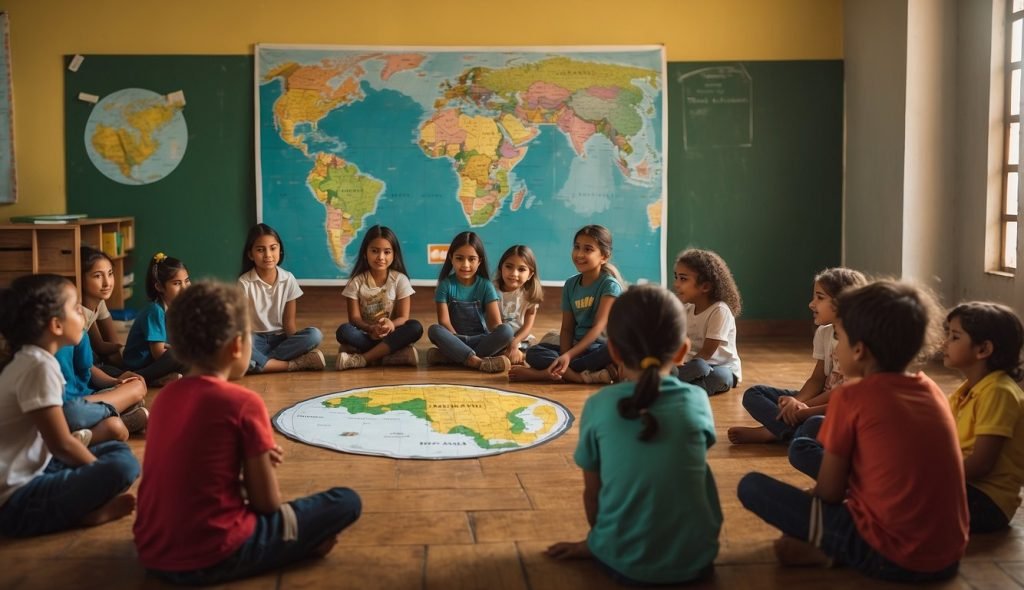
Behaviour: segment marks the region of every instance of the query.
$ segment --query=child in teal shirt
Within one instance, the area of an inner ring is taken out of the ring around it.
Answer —
[[[591,529],[585,541],[556,543],[545,552],[556,559],[594,558],[619,582],[627,584],[679,584],[708,576],[717,553],[722,514],[712,472],[707,463],[707,451],[716,441],[709,399],[701,388],[680,381],[669,374],[687,353],[685,312],[676,297],[659,286],[637,286],[628,290],[612,305],[608,322],[609,351],[613,360],[623,366],[628,381],[606,387],[587,400],[582,415],[579,441],[574,458],[584,472],[584,506]]]

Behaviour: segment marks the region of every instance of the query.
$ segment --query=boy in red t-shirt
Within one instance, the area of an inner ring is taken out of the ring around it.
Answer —
[[[905,582],[947,579],[955,575],[968,540],[968,520],[963,467],[955,426],[944,394],[924,373],[909,374],[905,370],[922,349],[930,349],[941,341],[941,313],[931,296],[905,283],[881,281],[844,293],[838,298],[836,327],[838,362],[847,376],[861,378],[834,391],[819,437],[824,448],[816,486],[810,494],[759,473],[749,473],[739,482],[738,495],[744,506],[784,532],[775,545],[776,555],[783,564],[844,563],[872,577]]]
[[[274,469],[283,461],[282,450],[275,442],[265,405],[256,393],[227,381],[246,373],[251,345],[247,300],[237,287],[204,281],[183,292],[167,312],[168,339],[177,357],[192,368],[188,376],[165,387],[152,407],[134,533],[140,561],[150,573],[173,583],[208,584],[246,577],[309,557],[326,555],[335,544],[337,535],[360,516],[361,504],[358,495],[348,488],[338,488],[283,504]]]

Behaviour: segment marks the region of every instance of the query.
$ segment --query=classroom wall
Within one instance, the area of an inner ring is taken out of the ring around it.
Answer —
[[[860,0],[844,4],[844,47],[846,70],[847,128],[844,239],[846,264],[874,273],[915,279],[933,287],[947,305],[970,299],[996,300],[1023,309],[1024,281],[1017,276],[992,271],[998,265],[998,219],[1003,151],[1004,67],[1002,24],[1005,0]],[[1024,259],[1024,242],[1018,242],[1018,259]]]
[[[907,0],[857,0],[844,3],[844,63],[846,76],[846,160],[844,206],[844,264],[877,274],[900,276],[902,269],[903,200],[907,62],[906,55]]]
[[[381,0],[376,2],[288,0],[180,0],[176,2],[151,2],[135,0],[2,0],[0,8],[10,14],[19,203],[0,208],[0,218],[24,214],[65,212],[65,177],[62,164],[63,136],[62,55],[72,54],[250,54],[255,42],[346,44],[473,45],[666,44],[668,60],[755,60],[840,59],[842,52],[841,25],[842,0],[638,0],[625,5],[620,0],[519,0],[504,17],[494,10],[478,24],[468,11],[473,5],[457,0]]]

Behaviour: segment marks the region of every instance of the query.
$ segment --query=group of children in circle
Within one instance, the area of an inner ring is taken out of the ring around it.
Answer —
[[[150,263],[145,284],[151,301],[135,320],[122,355],[104,302],[114,286],[110,262],[100,251],[83,250],[82,302],[68,280],[46,275],[23,277],[1,295],[0,330],[17,353],[0,378],[0,535],[26,536],[117,519],[133,511],[136,499],[124,492],[140,473],[138,463],[123,443],[129,432],[149,427],[134,533],[141,563],[157,577],[177,583],[213,583],[250,575],[332,549],[336,535],[360,516],[360,497],[348,488],[335,488],[287,503],[281,501],[274,469],[283,459],[259,394],[227,381],[245,374],[326,368],[319,329],[296,327],[296,301],[303,291],[284,268],[284,245],[274,229],[260,223],[249,232],[237,288],[203,280],[193,287],[182,261],[159,254]],[[858,271],[836,267],[816,275],[810,308],[816,325],[813,372],[799,391],[757,385],[744,392],[743,405],[760,426],[729,428],[732,444],[788,442],[792,465],[818,481],[809,493],[762,474],[750,473],[738,484],[741,503],[784,533],[774,547],[783,564],[841,562],[874,577],[908,582],[955,576],[969,533],[1005,529],[1017,508],[1024,475],[1024,395],[1019,386],[1024,328],[1012,309],[993,303],[967,302],[942,315],[928,292],[902,282],[868,280]],[[563,287],[561,331],[526,347],[542,297],[536,256],[523,244],[506,249],[492,282],[483,243],[474,232],[462,232],[451,243],[435,289],[438,322],[428,328],[427,364],[458,364],[490,373],[507,372],[509,380],[608,384],[585,401],[575,461],[584,471],[584,508],[592,530],[583,541],[556,543],[545,552],[554,559],[593,558],[620,583],[678,583],[706,577],[713,569],[723,517],[706,451],[717,441],[708,396],[735,388],[742,378],[735,331],[742,300],[723,258],[708,250],[686,249],[674,261],[674,293],[650,284],[626,289],[611,260],[611,235],[603,226],[587,225],[574,234],[571,258],[578,272]],[[409,316],[412,290],[395,233],[376,225],[367,231],[346,289],[348,320],[337,329],[339,371],[375,364],[416,365],[423,326]],[[963,372],[967,380],[947,399],[926,374],[906,372],[911,362],[930,347],[945,315],[945,365]],[[189,377],[168,384],[153,405],[153,421],[143,403],[147,384],[174,377],[189,367]],[[196,466],[194,455],[212,452],[213,459]],[[197,495],[192,481],[210,482]],[[55,483],[73,494],[56,494]]]
[[[617,378],[617,368],[608,355],[604,334],[611,304],[623,292],[623,279],[612,263],[612,235],[603,225],[587,225],[575,233],[571,257],[579,273],[566,281],[561,295],[562,327],[535,344],[531,333],[543,295],[536,256],[527,245],[513,245],[503,252],[492,279],[484,244],[475,232],[461,232],[452,240],[440,271],[434,299],[437,305],[437,322],[425,330],[432,345],[425,356],[427,365],[461,365],[488,373],[508,373],[509,381],[564,381],[578,383],[613,383]],[[420,358],[414,345],[424,334],[422,323],[410,317],[412,288],[403,259],[399,239],[389,227],[375,225],[366,231],[344,292],[348,318],[335,332],[339,347],[336,370],[358,369],[373,364],[418,366]],[[285,247],[279,234],[267,224],[258,224],[250,230],[242,255],[242,272],[237,282],[252,304],[253,350],[249,373],[325,369],[327,362],[320,346],[323,334],[316,327],[296,327],[296,303],[302,292],[293,274],[284,269]],[[683,252],[676,262],[675,285],[678,296],[692,308],[689,335],[695,348],[676,372],[686,381],[698,383],[712,395],[733,388],[741,379],[741,366],[735,343],[735,317],[740,312],[740,295],[726,263],[714,252],[693,249]],[[185,370],[165,345],[164,312],[190,280],[183,262],[159,253],[151,260],[147,274],[147,291],[151,300],[133,323],[124,352],[124,365],[152,382]]]

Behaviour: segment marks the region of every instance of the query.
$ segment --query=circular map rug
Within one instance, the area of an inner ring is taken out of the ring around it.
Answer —
[[[450,384],[415,384],[366,387],[327,394],[300,402],[277,413],[272,420],[275,428],[286,436],[304,443],[345,452],[412,459],[457,459],[487,456],[530,448],[556,438],[570,427],[575,417],[561,404],[528,394],[485,387]]]

